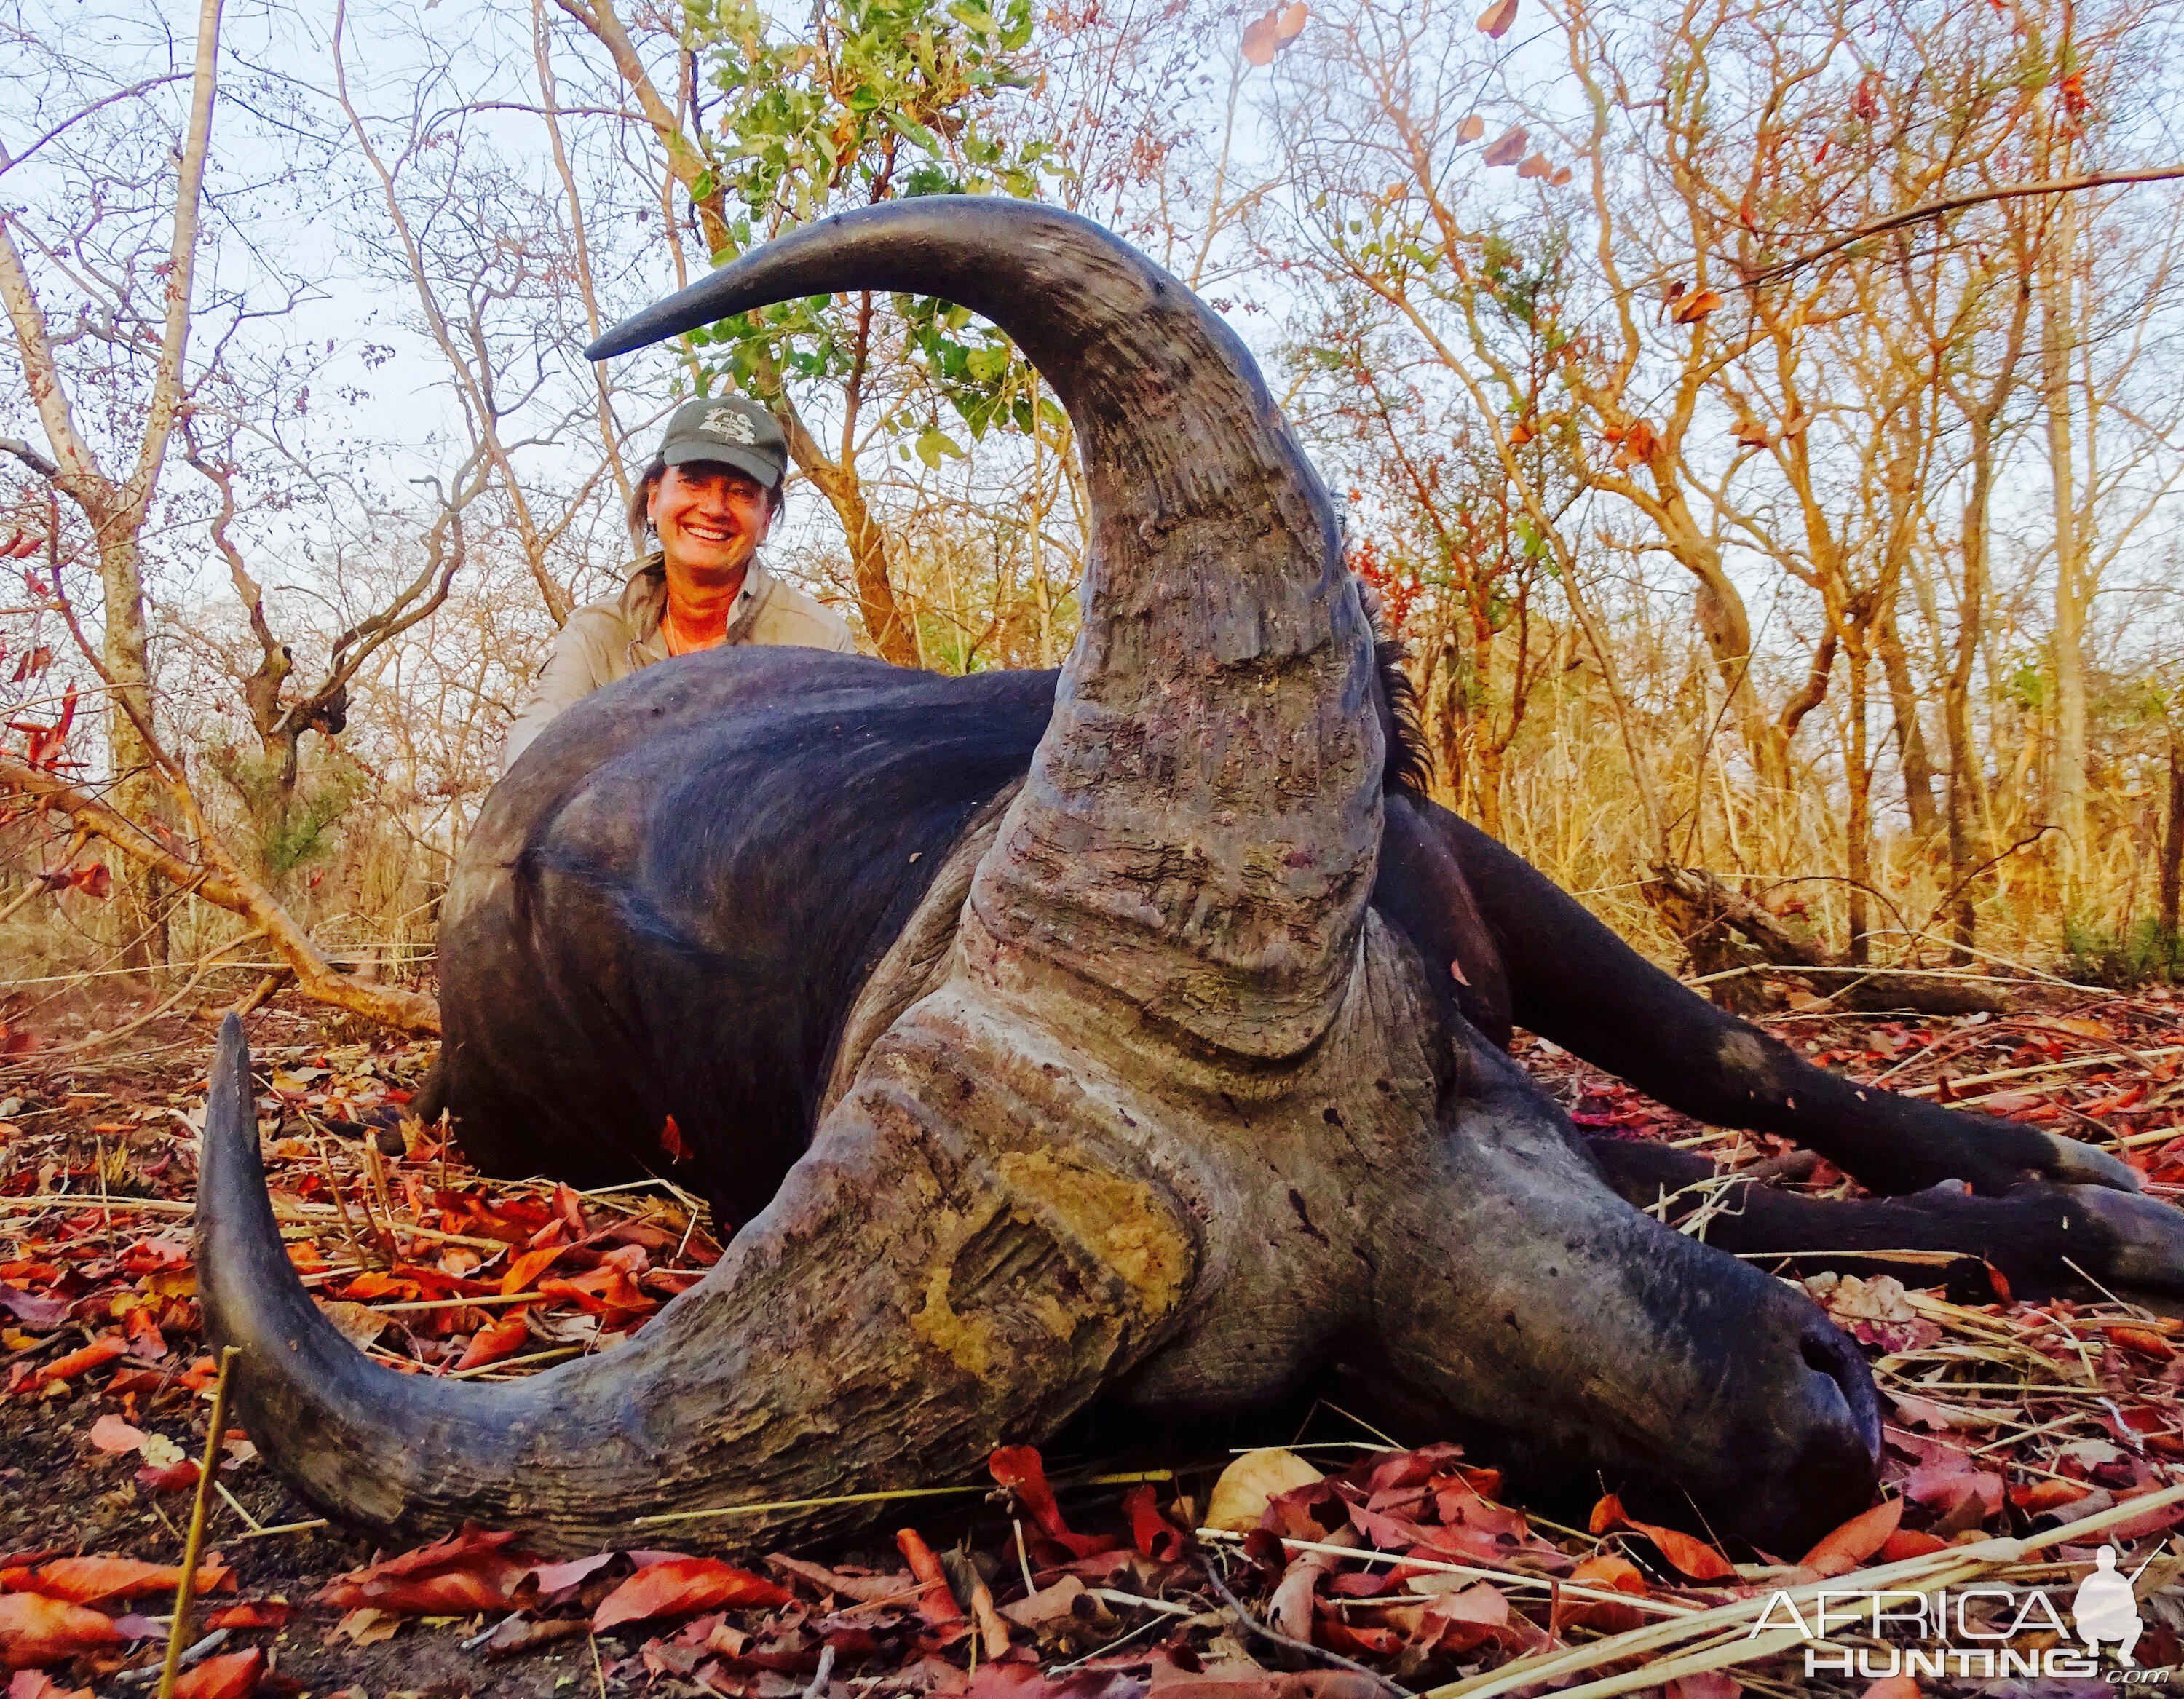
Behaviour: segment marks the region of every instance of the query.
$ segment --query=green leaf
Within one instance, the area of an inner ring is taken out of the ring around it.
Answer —
[[[921,432],[915,443],[915,450],[919,459],[930,469],[937,470],[943,458],[963,458],[964,451],[951,437],[936,427],[928,426]]]

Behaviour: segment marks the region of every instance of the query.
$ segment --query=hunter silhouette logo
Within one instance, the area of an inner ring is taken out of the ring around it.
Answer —
[[[2116,1657],[2126,1667],[2133,1666],[2133,1650],[2142,1629],[2133,1586],[2137,1575],[2126,1576],[2117,1572],[2117,1551],[2106,1544],[2098,1549],[2096,1569],[2080,1584],[2070,1606],[2079,1637],[2096,1657],[2103,1642],[2116,1642]]]
[[[708,434],[718,436],[743,445],[753,445],[756,440],[755,427],[749,419],[739,412],[727,407],[717,407],[709,409],[702,419],[700,429]]]
[[[1979,1582],[1925,1592],[1914,1586],[1875,1590],[1818,1589],[1802,1598],[1788,1590],[1775,1591],[1746,1638],[1787,1628],[1803,1640],[1807,1675],[1830,1674],[1871,1680],[1892,1677],[1981,1679],[2098,1677],[2104,1645],[2112,1651],[2116,1664],[2104,1677],[2114,1686],[2169,1684],[2174,1668],[2141,1669],[2133,1657],[2142,1628],[2134,1588],[2147,1565],[2128,1574],[2119,1570],[2117,1548],[2104,1545],[2069,1602],[2072,1628],[2059,1608],[2061,1592]],[[1858,1646],[1830,1644],[1832,1632],[1855,1624],[1880,1637],[1893,1628],[1905,1634]]]

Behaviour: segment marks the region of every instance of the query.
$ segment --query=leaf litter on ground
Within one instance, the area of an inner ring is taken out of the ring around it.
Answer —
[[[1799,1686],[1794,1658],[1674,1671],[1692,1635],[1778,1588],[1963,1573],[2000,1586],[2073,1580],[2109,1541],[2143,1572],[2142,1665],[2181,1661],[2184,1504],[2169,1496],[2184,1454],[2177,1323],[2117,1303],[1953,1303],[1942,1290],[1845,1275],[1807,1284],[1868,1353],[1888,1407],[1881,1497],[1799,1557],[1725,1546],[1700,1524],[1636,1521],[1605,1492],[1580,1532],[1509,1504],[1491,1461],[1443,1444],[1404,1449],[1335,1417],[1340,1441],[1178,1459],[1108,1485],[1098,1458],[1054,1476],[1028,1446],[994,1453],[992,1501],[969,1516],[850,1552],[775,1553],[749,1567],[640,1543],[570,1562],[539,1561],[510,1532],[470,1528],[415,1550],[344,1562],[328,1533],[311,1582],[235,1589],[234,1553],[262,1557],[313,1524],[231,1435],[193,1631],[230,1637],[183,1672],[185,1699],[298,1690],[293,1668],[337,1671],[423,1633],[484,1668],[589,1640],[603,1690],[867,1699],[924,1694],[1115,1699],[1187,1686],[1190,1699],[1384,1699],[1390,1691],[1589,1681],[1696,1699]],[[31,1089],[55,1109],[0,1145],[0,1362],[11,1407],[70,1430],[86,1487],[140,1507],[147,1536],[131,1548],[0,1553],[0,1638],[14,1699],[49,1699],[159,1664],[164,1634],[180,1543],[161,1501],[193,1484],[212,1371],[196,1312],[187,1223],[207,1039],[162,1089],[86,1087],[84,1066]],[[696,1201],[666,1185],[585,1196],[555,1183],[487,1181],[402,1112],[423,1048],[304,1044],[265,1056],[259,1104],[276,1209],[297,1271],[354,1342],[402,1373],[513,1379],[638,1332],[721,1253]],[[2174,1000],[2152,996],[1965,1022],[1792,1015],[1777,1028],[1814,1059],[1854,1076],[2110,1142],[2161,1196],[2184,1193],[2184,1022]],[[1527,1057],[1586,1127],[1702,1148],[1728,1171],[1782,1153],[1781,1141],[1696,1127],[1545,1045]],[[244,1501],[290,1506],[293,1524],[265,1528]],[[1823,1191],[1847,1184],[1823,1162],[1802,1183]]]

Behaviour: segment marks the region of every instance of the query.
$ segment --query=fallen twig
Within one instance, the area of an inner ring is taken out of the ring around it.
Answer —
[[[225,1415],[231,1366],[241,1348],[230,1345],[222,1348],[209,1414],[208,1437],[197,1485],[177,1587],[167,1653],[159,1686],[159,1699],[170,1699],[187,1639],[188,1621],[208,1517],[208,1511],[225,1435]]]

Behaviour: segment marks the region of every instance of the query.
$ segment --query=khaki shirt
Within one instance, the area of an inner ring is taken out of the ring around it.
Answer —
[[[664,565],[656,554],[637,567],[622,591],[573,610],[510,729],[501,758],[504,774],[555,717],[593,691],[670,657],[662,621],[666,599]],[[731,645],[801,646],[844,653],[854,652],[854,638],[846,623],[811,598],[773,577],[755,556],[729,613],[725,643]]]

